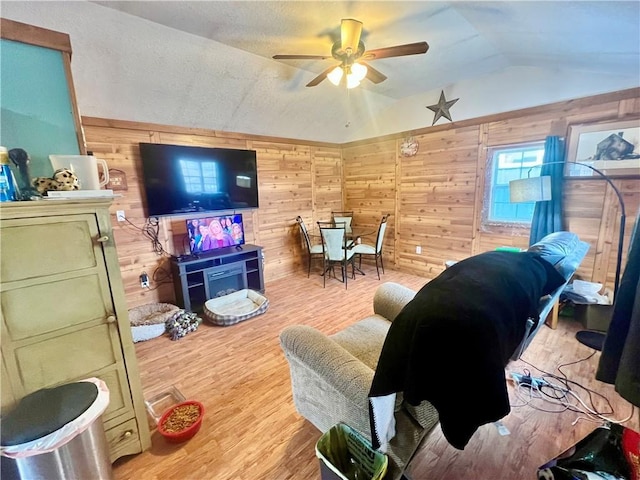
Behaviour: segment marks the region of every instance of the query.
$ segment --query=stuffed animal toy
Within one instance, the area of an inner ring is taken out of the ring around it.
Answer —
[[[49,191],[55,190],[60,191],[64,191],[79,190],[79,182],[77,177],[70,169],[62,168],[55,171],[52,178],[42,177],[34,178],[32,184],[40,195],[44,195]]]
[[[58,182],[51,178],[45,177],[38,177],[34,178],[32,184],[38,193],[42,195],[46,194],[47,191],[52,190],[58,190]]]
[[[55,171],[52,178],[60,184],[59,190],[69,191],[74,190],[79,190],[79,181],[76,175],[70,169],[62,168]]]

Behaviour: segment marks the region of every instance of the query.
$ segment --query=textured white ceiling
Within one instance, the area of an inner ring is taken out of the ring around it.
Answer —
[[[364,87],[395,99],[442,87],[460,80],[515,66],[561,67],[589,72],[607,73],[614,71],[638,74],[640,47],[640,2],[519,1],[503,2],[431,2],[419,1],[397,2],[372,1],[360,2],[322,2],[312,1],[284,2],[261,1],[165,2],[108,1],[97,3],[176,29],[216,41],[269,59],[279,53],[329,55],[332,44],[340,37],[340,18],[356,18],[364,22],[363,41],[368,49],[372,49],[427,40],[431,48],[426,55],[377,60],[374,66],[390,78],[378,86],[365,81]],[[329,59],[324,61],[282,60],[278,62],[310,72],[304,75],[305,82],[336,62]]]
[[[430,126],[434,113],[424,107],[436,103],[442,89],[448,97],[462,99],[450,110],[454,120],[638,86],[640,82],[640,1],[568,1],[450,2],[418,1],[397,2],[251,1],[2,2],[2,16],[70,33],[74,52],[72,64],[81,113],[86,115],[323,141],[341,142]],[[368,50],[426,40],[431,47],[426,54],[377,60],[370,63],[389,78],[377,86],[365,80],[359,88],[347,92],[325,81],[313,89],[304,86],[318,74],[333,64],[334,60],[272,60],[274,54],[302,54],[329,55],[342,18],[356,18],[364,23],[363,40]]]

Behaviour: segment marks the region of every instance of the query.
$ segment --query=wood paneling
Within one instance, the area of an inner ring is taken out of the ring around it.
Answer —
[[[112,217],[129,306],[158,301],[174,302],[171,283],[152,282],[152,290],[141,289],[138,278],[143,271],[162,278],[165,269],[156,270],[164,259],[155,253],[138,228],[145,225],[138,142],[149,142],[252,149],[257,150],[260,196],[260,208],[245,214],[248,241],[265,247],[265,281],[275,280],[305,268],[303,252],[295,217],[301,215],[308,227],[313,229],[316,221],[329,219],[333,210],[354,210],[354,225],[376,231],[382,214],[391,213],[383,251],[385,265],[431,279],[442,271],[446,260],[457,260],[504,245],[527,247],[529,231],[527,227],[511,226],[485,228],[482,224],[489,147],[543,140],[550,134],[566,136],[569,125],[640,117],[640,88],[427,128],[410,132],[421,144],[415,157],[400,157],[399,148],[403,133],[343,145],[325,144],[234,133],[92,118],[83,119],[88,148],[114,168],[125,172],[129,189],[113,204]],[[566,227],[591,244],[592,248],[578,272],[580,278],[613,285],[617,247],[619,213],[616,198],[601,179],[568,179],[565,191]],[[172,217],[159,221],[160,243],[170,254],[184,253],[183,241],[186,234],[183,217]],[[616,185],[622,190],[627,210],[627,224],[632,226],[640,204],[640,181],[636,179],[616,179]],[[115,210],[124,210],[132,224],[115,221]],[[416,254],[416,246],[422,246],[422,254]]]
[[[317,220],[329,218],[331,210],[340,210],[342,206],[342,160],[340,148],[334,145],[314,143],[306,144],[248,135],[92,118],[86,117],[83,121],[88,148],[94,155],[107,161],[110,169],[118,169],[126,174],[128,190],[115,192],[123,196],[117,198],[111,210],[121,269],[129,307],[160,301],[176,303],[167,260],[167,254],[179,255],[187,252],[185,216],[161,218],[157,226],[146,224],[139,143],[145,142],[225,148],[254,149],[257,153],[260,209],[243,212],[247,242],[263,246],[265,257],[265,280],[271,280],[285,276],[302,268],[302,251],[295,217],[300,214],[310,226]],[[167,253],[161,256],[154,251],[151,241],[143,232],[157,229],[159,242]],[[151,277],[151,289],[141,289],[139,277],[143,271]],[[116,210],[124,210],[127,222],[117,222],[115,215]]]
[[[391,214],[388,220],[383,251],[384,256],[383,260],[386,265],[393,264],[396,246],[395,235],[397,218],[396,205],[396,166],[395,157],[397,148],[395,139],[378,143],[372,148],[361,146],[343,151],[344,167],[343,176],[346,210],[354,212],[353,224],[372,232],[376,232],[383,214]],[[375,235],[364,240],[371,244],[375,244]]]
[[[489,162],[487,156],[489,147],[545,140],[548,135],[566,136],[570,125],[640,117],[640,88],[565,102],[409,132],[421,143],[415,157],[401,157],[398,153],[402,134],[343,145],[344,169],[345,208],[375,217],[375,205],[363,202],[361,198],[375,198],[375,192],[387,191],[392,184],[396,191],[394,235],[385,242],[385,260],[401,270],[431,278],[443,271],[446,259],[458,260],[505,245],[523,248],[528,246],[529,228],[515,225],[483,227],[482,219]],[[619,206],[613,191],[601,179],[571,179],[566,182],[565,195],[566,227],[591,244],[591,250],[578,272],[580,278],[613,286],[619,230]],[[614,182],[623,193],[627,214],[627,224],[632,226],[640,204],[640,179],[619,179]],[[625,259],[630,232],[628,227],[625,237]],[[422,254],[416,254],[416,246],[422,246]]]

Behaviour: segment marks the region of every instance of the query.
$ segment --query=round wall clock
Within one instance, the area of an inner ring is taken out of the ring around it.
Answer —
[[[412,137],[408,137],[403,139],[400,145],[400,152],[403,156],[407,157],[416,155],[418,151],[419,145],[418,141]]]

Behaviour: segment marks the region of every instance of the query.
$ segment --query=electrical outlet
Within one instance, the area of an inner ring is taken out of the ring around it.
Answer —
[[[420,254],[422,253],[422,249],[420,245],[419,245],[417,246],[416,247],[416,254]]]
[[[149,279],[147,274],[143,272],[140,276],[139,278],[140,278],[141,287],[145,288],[149,288],[150,284],[149,283]]]
[[[126,220],[125,213],[125,211],[123,210],[118,210],[116,213],[116,217],[118,222],[121,222]]]

